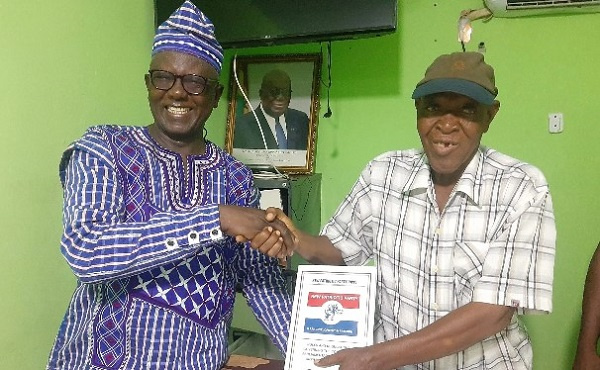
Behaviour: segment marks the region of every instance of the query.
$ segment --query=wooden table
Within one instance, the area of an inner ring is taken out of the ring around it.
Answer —
[[[254,357],[241,355],[231,355],[229,360],[225,366],[222,370],[246,370],[250,369],[259,370],[283,370],[284,366],[284,360],[274,360]]]

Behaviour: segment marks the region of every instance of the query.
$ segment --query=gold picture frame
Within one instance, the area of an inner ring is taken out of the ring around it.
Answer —
[[[230,83],[225,150],[252,168],[275,168],[282,173],[295,174],[313,174],[314,166],[318,120],[322,56],[318,53],[302,54],[245,56],[238,56],[232,60]],[[276,139],[276,125],[283,121],[285,136],[281,141]],[[285,142],[284,146],[278,147],[278,142]]]

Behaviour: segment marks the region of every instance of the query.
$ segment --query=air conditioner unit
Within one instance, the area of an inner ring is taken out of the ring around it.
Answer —
[[[513,17],[534,15],[553,14],[585,13],[600,12],[600,0],[510,0],[485,0],[486,7],[492,12],[493,16],[500,17]]]

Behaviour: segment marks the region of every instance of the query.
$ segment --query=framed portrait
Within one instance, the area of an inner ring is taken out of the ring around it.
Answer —
[[[229,100],[226,137],[226,150],[251,168],[275,168],[282,173],[297,174],[308,174],[313,173],[319,109],[319,93],[321,74],[321,53],[305,54],[248,56],[239,56],[233,59],[230,79]]]

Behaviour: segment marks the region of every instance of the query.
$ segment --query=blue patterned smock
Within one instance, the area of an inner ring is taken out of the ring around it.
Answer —
[[[258,319],[281,351],[285,353],[291,305],[277,261],[261,254],[221,233],[218,204],[258,206],[258,194],[248,168],[212,143],[207,142],[206,154],[188,157],[187,172],[180,156],[157,145],[144,127],[96,126],[90,129],[65,152],[59,170],[64,189],[62,252],[78,279],[78,284],[63,321],[50,356],[48,369],[187,369],[219,369],[227,360],[227,334],[231,321],[236,284],[240,285]]]

